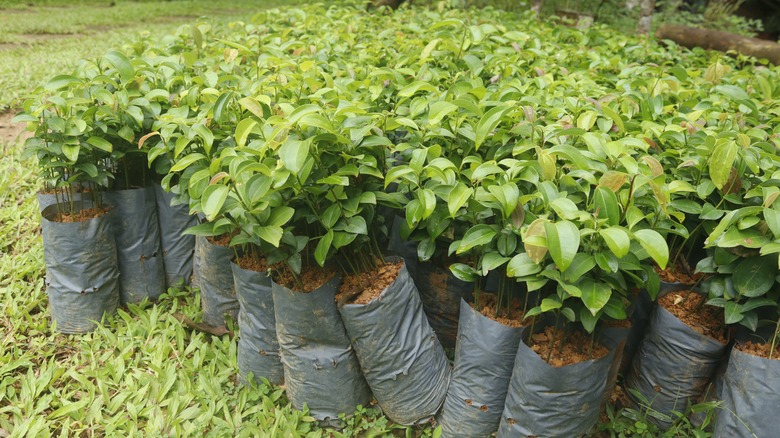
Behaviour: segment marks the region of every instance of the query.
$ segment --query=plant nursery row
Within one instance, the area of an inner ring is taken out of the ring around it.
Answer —
[[[326,422],[375,401],[390,420],[407,426],[435,419],[445,437],[579,436],[589,432],[618,381],[627,392],[626,404],[647,411],[660,428],[671,426],[696,402],[719,399],[721,406],[711,427],[716,436],[770,436],[780,388],[780,290],[778,286],[780,239],[779,113],[780,71],[756,59],[678,48],[596,27],[585,30],[494,10],[408,9],[392,13],[367,13],[359,4],[262,12],[247,21],[227,25],[201,20],[169,36],[142,38],[99,58],[83,60],[74,72],[53,78],[26,101],[18,118],[34,132],[25,149],[39,160],[44,187],[41,197],[50,312],[62,332],[84,332],[122,303],[156,298],[167,287],[193,280],[201,290],[204,323],[221,327],[226,315],[239,320],[238,362],[241,379],[260,378],[284,387],[293,405]],[[454,366],[445,353],[454,348]]]

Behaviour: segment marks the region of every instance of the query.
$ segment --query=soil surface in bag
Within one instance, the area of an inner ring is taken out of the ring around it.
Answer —
[[[521,342],[525,328],[521,326],[522,312],[513,319],[499,317],[505,322],[499,322],[484,313],[495,316],[495,297],[491,295],[486,299],[488,294],[480,294],[481,312],[461,299],[460,317],[454,367],[451,380],[442,410],[437,419],[442,428],[443,436],[459,438],[480,437],[488,436],[498,429],[519,343]],[[486,305],[487,300],[493,302],[492,306]]]
[[[611,364],[614,357],[614,350],[610,351],[596,341],[593,347],[593,354],[588,353],[591,343],[590,337],[582,335],[573,337],[569,335],[564,345],[564,353],[559,355],[555,349],[551,362],[562,363],[572,362],[577,357],[597,357],[607,350],[606,354],[597,359],[587,360],[557,367],[551,365],[524,342],[520,343],[502,417],[497,436],[506,438],[529,437],[576,437],[587,433],[597,421]],[[537,347],[543,355],[547,352],[549,338],[561,338],[557,331],[544,329],[536,338]],[[560,348],[557,341],[553,347]]]
[[[104,203],[112,208],[110,219],[117,246],[120,277],[120,299],[122,303],[139,303],[145,299],[157,299],[165,290],[165,278],[160,241],[156,199],[153,187],[149,186],[144,188],[110,191],[103,194]]]
[[[547,326],[541,332],[531,335],[532,344],[530,348],[549,364],[555,367],[560,367],[579,363],[584,361],[593,360],[597,360],[608,355],[610,350],[590,337],[578,331],[573,331],[565,334],[553,327]]]
[[[766,357],[770,349],[770,344],[738,343],[732,350],[722,383],[720,394],[723,406],[719,409],[715,425],[715,438],[747,437],[778,437],[778,427],[775,419],[780,409],[780,362],[780,349],[775,351],[771,360]]]
[[[624,385],[630,399],[635,406],[644,409],[649,405],[658,414],[647,417],[662,428],[668,427],[675,418],[675,412],[684,412],[688,404],[696,401],[701,397],[722,361],[726,348],[726,338],[718,327],[722,325],[723,318],[721,309],[706,305],[699,307],[701,298],[699,294],[687,292],[671,292],[661,298],[651,318],[649,330],[634,358]],[[670,312],[682,315],[691,325],[686,324]],[[641,398],[632,393],[631,389],[638,391]]]
[[[65,333],[82,333],[92,331],[105,314],[113,314],[119,305],[119,276],[116,245],[110,227],[109,219],[104,210],[102,215],[79,221],[71,221],[77,216],[92,216],[100,211],[91,207],[91,203],[87,201],[77,201],[74,207],[88,214],[68,216],[65,222],[59,222],[58,208],[57,204],[46,207],[42,213],[42,233],[44,245],[44,260],[46,267],[46,292],[48,296],[50,311],[59,331]],[[61,209],[65,209],[65,205],[60,205]]]
[[[304,284],[312,284],[314,275],[318,274],[320,286],[303,293],[294,291],[275,282],[272,287],[277,334],[284,371],[286,392],[295,409],[301,409],[307,404],[311,416],[320,420],[336,420],[340,414],[352,415],[358,405],[368,406],[371,400],[371,392],[365,380],[335,303],[335,294],[341,282],[340,275],[322,276],[322,270],[314,270],[315,274],[307,274],[308,270],[303,271]],[[323,278],[328,280],[322,285]]]
[[[658,303],[680,320],[698,333],[714,339],[722,344],[726,344],[728,341],[723,322],[724,318],[722,309],[702,303],[703,299],[706,303],[706,297],[694,292],[686,291],[670,292],[659,299]]]
[[[436,414],[444,401],[450,376],[450,366],[443,349],[426,318],[418,293],[406,268],[402,266],[395,280],[376,297],[366,304],[346,304],[338,307],[368,383],[385,415],[397,423],[408,425],[427,421]],[[385,269],[393,270],[400,258],[388,258]]]
[[[189,213],[189,208],[188,204],[171,205],[175,195],[169,192],[165,192],[160,185],[154,185],[158,214],[161,242],[166,280],[166,286],[171,287],[179,284],[188,285],[192,276],[195,240],[195,236],[182,234],[189,228],[197,224],[197,218]]]
[[[237,264],[231,263],[237,297],[240,304],[238,319],[239,335],[237,349],[237,360],[241,382],[246,382],[250,373],[260,383],[260,378],[264,378],[274,385],[282,385],[284,380],[284,372],[279,353],[272,293],[272,283],[266,272],[266,265],[255,257],[240,257]]]
[[[239,304],[236,296],[231,268],[231,260],[236,253],[229,247],[211,243],[206,237],[198,236],[196,240],[194,280],[200,289],[201,303],[204,323],[213,327],[220,327],[225,325],[225,316],[229,317],[235,321],[238,316]],[[226,239],[229,243],[229,235]]]

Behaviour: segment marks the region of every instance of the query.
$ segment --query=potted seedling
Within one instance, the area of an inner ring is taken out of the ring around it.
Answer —
[[[47,279],[47,293],[53,320],[58,330],[64,333],[81,333],[91,331],[104,315],[114,313],[119,303],[119,273],[117,267],[117,248],[109,225],[108,210],[102,203],[101,190],[109,184],[111,176],[105,164],[111,150],[111,145],[94,134],[88,102],[81,98],[85,82],[74,77],[56,77],[46,86],[42,100],[31,99],[25,102],[25,110],[21,117],[35,133],[26,143],[26,155],[38,157],[42,176],[54,191],[55,202],[42,209],[42,229]],[[78,187],[88,187],[89,198],[75,196]]]
[[[773,433],[766,429],[763,420],[771,408],[778,386],[779,367],[778,362],[778,300],[780,291],[777,286],[779,248],[773,242],[780,238],[780,213],[777,202],[779,191],[776,186],[760,184],[744,195],[747,206],[728,212],[709,236],[707,242],[713,249],[713,255],[699,263],[696,269],[710,276],[701,285],[708,299],[707,305],[722,308],[723,323],[738,329],[737,341],[732,349],[726,370],[718,386],[718,395],[725,405],[716,422],[716,433],[737,436],[749,434],[760,436]]]
[[[457,342],[453,375],[439,420],[444,434],[448,436],[484,436],[495,432],[499,425],[518,347],[527,326],[523,313],[528,310],[529,294],[522,298],[512,296],[511,291],[514,280],[507,278],[507,265],[519,244],[519,234],[524,215],[518,183],[509,176],[521,174],[523,166],[517,162],[493,176],[474,181],[477,185],[467,213],[459,213],[462,221],[473,223],[462,237],[450,246],[457,255],[472,262],[451,264],[450,268],[456,277],[473,285],[473,301],[461,300]],[[498,280],[495,293],[485,293],[486,279],[491,272],[496,272]],[[474,170],[487,163],[472,166]]]
[[[308,120],[299,118],[300,112],[293,111],[285,117],[271,116],[261,127],[260,147],[265,148],[275,143],[277,166],[274,177],[285,194],[283,204],[292,208],[295,213],[288,226],[263,229],[260,237],[268,241],[275,240],[279,247],[267,255],[267,262],[273,269],[272,291],[277,334],[284,371],[286,391],[293,405],[300,410],[307,405],[311,415],[320,420],[337,421],[339,415],[353,412],[358,405],[367,405],[371,399],[371,392],[365,380],[336,304],[336,295],[344,277],[327,254],[331,246],[341,248],[358,235],[365,235],[367,223],[357,214],[351,222],[339,224],[338,230],[324,228],[333,228],[342,197],[336,198],[333,191],[357,177],[357,168],[342,169],[338,166],[342,160],[339,136],[326,134],[309,136]],[[349,201],[352,208],[359,208],[360,198]],[[282,139],[272,131],[285,132]]]

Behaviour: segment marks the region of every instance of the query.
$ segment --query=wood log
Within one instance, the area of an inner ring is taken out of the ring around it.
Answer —
[[[780,44],[772,41],[746,37],[728,32],[695,28],[679,25],[663,25],[656,31],[656,37],[660,39],[669,39],[680,45],[689,48],[698,47],[709,50],[716,50],[724,52],[733,51],[746,55],[769,60],[772,64],[780,65]]]

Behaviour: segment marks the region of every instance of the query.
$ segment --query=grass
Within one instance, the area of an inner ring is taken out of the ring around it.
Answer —
[[[100,56],[113,47],[119,47],[143,34],[158,35],[168,34],[184,23],[191,23],[194,18],[205,15],[228,21],[247,20],[258,10],[275,6],[301,4],[304,0],[252,0],[237,2],[222,0],[156,1],[76,1],[54,0],[29,2],[0,0],[0,112],[18,106],[21,99],[35,88],[57,74],[64,74],[72,70],[80,59]]]
[[[392,425],[374,409],[360,409],[342,431],[321,430],[306,413],[293,410],[280,389],[265,385],[245,387],[236,384],[236,340],[228,336],[214,337],[188,329],[172,316],[177,312],[199,320],[200,306],[198,291],[171,289],[157,303],[125,308],[107,320],[107,326],[87,335],[71,336],[58,334],[51,328],[44,282],[43,251],[35,192],[40,188],[35,162],[21,160],[21,141],[0,142],[0,361],[0,436],[192,436],[431,436],[431,428],[409,428]],[[156,2],[98,2],[51,0],[36,3],[0,1],[0,111],[17,106],[19,99],[56,74],[68,73],[80,59],[98,56],[142,34],[164,35],[195,16],[209,14],[225,20],[244,19],[255,9],[274,5],[273,1],[229,2],[225,0]],[[637,427],[641,419],[617,413],[598,429],[607,436]]]

